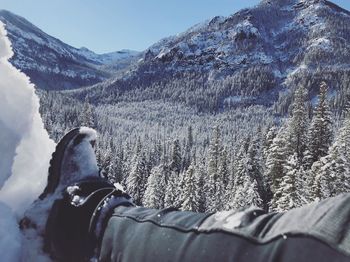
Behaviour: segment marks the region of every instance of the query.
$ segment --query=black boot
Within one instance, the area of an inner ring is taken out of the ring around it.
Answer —
[[[44,250],[56,261],[85,261],[94,255],[94,251],[97,247],[99,235],[108,214],[106,207],[119,204],[132,205],[132,201],[128,195],[117,189],[105,179],[100,177],[93,147],[96,139],[96,132],[92,129],[83,127],[74,129],[66,134],[57,145],[51,158],[47,185],[43,192],[26,213],[21,222],[21,227],[25,234],[34,229],[38,236],[43,238]],[[31,232],[29,236],[34,239]]]

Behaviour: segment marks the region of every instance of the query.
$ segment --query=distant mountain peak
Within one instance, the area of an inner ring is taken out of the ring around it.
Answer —
[[[14,55],[11,61],[17,68],[25,72],[38,87],[44,89],[65,89],[76,88],[93,84],[103,81],[112,76],[115,72],[128,66],[138,54],[138,52],[132,51],[115,52],[101,55],[97,54],[85,47],[79,49],[66,44],[60,40],[51,36],[44,32],[24,18],[6,10],[0,10],[0,20],[4,23],[14,50]]]
[[[293,89],[300,84],[307,85],[311,90],[317,87],[323,75],[335,83],[339,82],[338,74],[348,74],[350,56],[348,51],[350,47],[350,16],[347,11],[326,0],[264,0],[252,8],[243,9],[227,17],[214,17],[192,27],[184,32],[177,35],[164,38],[151,46],[143,53],[143,57],[126,73],[91,88],[90,93],[95,88],[95,100],[104,101],[104,94],[100,92],[102,88],[110,96],[118,97],[125,93],[128,99],[135,93],[134,87],[140,92],[144,89],[146,94],[139,99],[144,99],[147,94],[152,94],[151,87],[161,83],[162,88],[167,85],[171,86],[173,81],[180,81],[182,85],[190,81],[200,79],[198,87],[190,86],[188,92],[196,92],[193,97],[206,91],[195,91],[210,83],[217,83],[216,102],[225,101],[226,97],[241,97],[243,93],[255,97],[247,100],[257,103],[272,103],[286,87]],[[165,93],[169,96],[172,91],[165,88]],[[185,78],[184,83],[177,79]]]

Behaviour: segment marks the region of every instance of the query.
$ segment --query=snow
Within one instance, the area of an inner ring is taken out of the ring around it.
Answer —
[[[17,222],[15,217],[10,208],[4,204],[0,202],[0,236],[1,234],[0,241],[0,245],[1,261],[7,261],[11,262],[20,260],[21,248],[21,237]]]
[[[80,127],[79,132],[81,133],[79,134],[84,134],[86,135],[86,139],[91,142],[96,140],[97,138],[97,133],[94,129],[87,127]]]
[[[333,48],[330,40],[324,37],[319,37],[321,38],[314,39],[311,41],[310,42],[310,46],[309,44],[308,49],[313,48],[317,48],[321,49],[325,51],[329,51],[329,52],[333,51]]]
[[[230,210],[232,211],[224,211],[214,214],[214,218],[216,221],[220,221],[222,223],[222,227],[226,229],[233,230],[231,229],[237,228],[241,226],[243,217],[247,214],[246,213],[245,211],[238,212],[234,211]]]
[[[69,195],[73,195],[78,191],[80,190],[80,187],[76,185],[71,186],[67,187],[67,188],[66,190]]]
[[[133,57],[139,54],[139,52],[131,50],[124,49],[119,51],[101,54],[97,54],[87,48],[83,47],[79,49],[72,48],[73,53],[84,57],[89,60],[103,64],[112,64],[120,60],[126,59],[132,57]]]
[[[253,58],[254,60],[258,60],[259,61],[263,64],[268,64],[273,62],[273,58],[271,56],[267,56],[265,53],[261,52],[256,52],[255,54],[254,52]]]
[[[165,56],[170,52],[170,49],[165,47],[165,48],[162,49],[156,57],[156,58],[161,59]]]
[[[69,150],[69,153],[64,156],[65,160],[63,161],[68,161],[66,165],[62,169],[62,174],[70,174],[65,176],[61,180],[61,186],[66,186],[78,180],[87,176],[99,176],[99,171],[95,155],[94,150],[90,143],[96,140],[97,135],[95,130],[85,127],[81,127],[79,132],[86,135],[80,143],[74,147],[74,150]]]
[[[47,176],[47,172],[50,156],[54,149],[54,142],[50,139],[43,125],[39,112],[39,101],[34,91],[34,85],[31,84],[27,76],[16,69],[7,61],[13,54],[2,23],[0,23],[0,96],[2,99],[0,106],[0,138],[2,142],[0,145],[0,152],[1,156],[0,169],[0,200],[10,206],[19,214],[40,194],[46,183]]]
[[[123,186],[119,183],[115,183],[113,184],[116,189],[122,191],[122,192],[126,192]]]
[[[34,91],[34,86],[30,83],[29,78],[11,65],[8,60],[13,54],[10,43],[6,35],[4,25],[0,21],[0,96],[2,100],[0,104],[0,208],[0,232],[1,236],[0,245],[0,252],[2,256],[2,261],[19,261],[21,254],[20,250],[23,239],[19,231],[17,219],[21,217],[23,213],[42,191],[46,183],[50,156],[54,149],[54,142],[50,139],[43,125],[39,112],[39,100]]]
[[[252,96],[247,97],[249,96],[229,96],[224,99],[224,103],[227,103],[232,105],[242,103],[246,103],[254,100],[255,99],[257,98]]]
[[[253,34],[257,36],[259,35],[259,31],[258,30],[250,21],[246,20],[242,21],[244,22],[238,23],[235,27],[235,33],[243,32],[247,34]]]

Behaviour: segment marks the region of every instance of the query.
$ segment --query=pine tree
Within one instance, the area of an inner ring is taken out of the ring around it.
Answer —
[[[181,201],[177,201],[178,197],[178,193],[179,193],[178,189],[177,185],[178,186],[179,175],[174,172],[170,172],[169,174],[167,186],[165,191],[164,204],[165,207],[174,207],[179,208],[180,206],[176,205],[178,204],[176,203]]]
[[[224,198],[224,209],[227,210],[231,209],[232,207],[232,202],[234,201],[235,189],[236,188],[235,181],[235,177],[234,168],[232,167],[229,174],[226,188]]]
[[[247,161],[246,151],[244,143],[241,143],[241,146],[237,155],[234,162],[234,169],[233,171],[234,175],[233,179],[232,186],[228,187],[226,191],[226,198],[225,209],[230,210],[228,209],[233,209],[241,207],[237,204],[237,198],[238,194],[244,194],[242,191],[244,186],[245,178],[248,174]]]
[[[273,194],[275,194],[279,188],[281,180],[285,174],[284,166],[286,159],[289,155],[286,136],[286,128],[282,127],[279,131],[277,135],[273,140],[272,144],[268,151],[267,157],[265,174],[264,175]]]
[[[166,178],[166,173],[167,173],[163,164],[153,168],[147,181],[147,184],[144,196],[143,201],[144,206],[152,208],[156,208],[159,209],[164,208],[165,204],[165,191],[167,187]]]
[[[251,173],[252,167],[249,162],[248,152],[246,152],[247,148],[245,144],[242,144],[235,162],[234,179],[234,188],[231,192],[231,198],[228,203],[226,203],[225,209],[235,209],[247,207],[253,205],[261,207],[263,206],[263,202],[258,191],[258,184],[256,180]]]
[[[251,206],[261,207],[263,203],[263,202],[258,192],[258,188],[256,180],[255,180],[250,177],[246,175],[244,178],[243,185],[237,188],[233,202],[233,208],[237,209],[242,208],[247,208]]]
[[[223,190],[225,190],[227,186],[228,182],[229,173],[228,166],[229,165],[228,160],[228,154],[226,149],[223,149],[221,153],[218,169],[218,175],[221,185],[222,183]]]
[[[130,173],[126,179],[125,183],[127,192],[133,197],[135,204],[140,205],[141,205],[143,196],[145,191],[147,181],[148,177],[146,162],[145,156],[141,148],[141,146],[140,142],[138,142],[135,149],[135,154],[132,161],[131,165],[131,169]]]
[[[175,139],[173,142],[171,159],[170,168],[170,169],[178,174],[181,172],[182,168],[182,160],[180,144],[178,139]]]
[[[93,128],[95,127],[95,123],[93,113],[93,109],[89,102],[88,96],[86,96],[85,101],[83,106],[83,110],[80,117],[81,122],[81,126],[84,126]]]
[[[149,157],[150,159],[149,161],[152,166],[156,166],[160,164],[162,157],[162,147],[161,143],[159,139],[157,139],[154,144]]]
[[[269,196],[270,194],[269,189],[267,183],[264,178],[263,174],[262,159],[262,154],[261,154],[259,142],[260,142],[259,137],[252,139],[248,148],[247,155],[247,161],[248,173],[250,177],[251,177],[253,181],[256,181],[257,185],[257,189],[256,189],[260,197],[263,202],[263,206],[266,210],[268,207],[268,202],[270,201]]]
[[[205,212],[205,206],[206,202],[205,195],[205,189],[204,187],[205,183],[205,179],[207,176],[205,167],[205,163],[204,158],[203,160],[199,162],[196,166],[195,171],[195,179],[197,187],[196,186],[199,199],[198,200],[198,212]]]
[[[102,167],[105,173],[105,175],[108,179],[108,180],[112,182],[116,182],[116,177],[114,171],[115,173],[115,164],[112,157],[112,152],[110,148],[109,148],[105,151],[104,158],[104,159]]]
[[[193,142],[194,144],[193,137],[193,132],[191,124],[188,128],[187,135],[187,140],[186,140],[184,153],[183,160],[183,165],[182,165],[184,169],[188,169],[189,166],[191,162],[192,154]]]
[[[306,158],[306,163],[307,167],[311,167],[312,163],[313,163],[322,157],[327,155],[329,146],[331,145],[333,135],[332,124],[332,119],[331,112],[328,105],[327,98],[327,86],[325,82],[321,82],[320,93],[318,97],[318,104],[314,112],[314,116],[311,123],[308,133],[308,152]]]
[[[288,135],[289,146],[292,154],[296,153],[299,163],[302,163],[303,158],[307,143],[307,135],[308,117],[306,105],[305,101],[306,101],[307,92],[305,88],[301,87],[296,90],[293,104],[292,114],[288,122],[288,132],[287,137]]]
[[[350,192],[350,155],[349,151],[350,145],[350,122],[348,117],[344,122],[343,126],[340,130],[338,136],[331,147],[330,147],[328,155],[322,157],[312,165],[310,175],[311,185],[309,190],[310,192],[310,200],[317,200],[335,196],[341,193]]]
[[[214,128],[213,136],[210,145],[209,153],[208,170],[206,183],[205,188],[206,186],[206,212],[212,212],[217,211],[219,207],[217,205],[220,201],[223,194],[223,189],[224,185],[221,185],[222,181],[219,177],[219,165],[222,148],[220,138],[220,130],[218,126]]]
[[[268,154],[269,149],[271,146],[273,142],[273,139],[276,137],[278,130],[276,126],[272,126],[268,131],[264,140],[263,147],[263,157],[264,161],[266,161]]]
[[[299,166],[296,153],[293,156],[289,157],[285,165],[286,173],[281,180],[279,189],[275,192],[273,200],[271,205],[274,210],[279,211],[283,211],[298,207],[304,203],[304,199],[301,193],[303,189],[301,187],[303,174],[304,176],[303,168]]]
[[[123,166],[126,160],[125,158],[123,146],[119,146],[116,150],[114,158],[114,167],[115,181],[119,183],[120,183],[123,181],[125,174],[124,166]]]
[[[177,175],[178,178],[176,182],[175,198],[174,205],[176,207],[181,207],[183,203],[182,195],[184,190],[185,184],[185,178],[186,174],[185,172],[181,172],[181,173]]]
[[[307,172],[309,173],[307,183],[307,198],[309,202],[318,201],[322,199],[323,195],[321,185],[321,181],[323,178],[323,176],[326,176],[324,170],[322,170],[323,164],[323,160],[326,158],[321,158],[321,159],[313,163],[310,170]]]
[[[200,207],[199,208],[200,197],[198,193],[199,190],[195,174],[195,169],[193,165],[190,165],[188,169],[184,178],[184,186],[181,197],[182,201],[181,209],[191,211],[198,212]]]

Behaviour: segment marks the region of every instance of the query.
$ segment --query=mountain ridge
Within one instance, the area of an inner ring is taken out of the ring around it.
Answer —
[[[144,51],[116,62],[106,53],[99,63],[91,51],[85,48],[71,50],[70,55],[79,57],[72,63],[79,68],[70,76],[73,80],[76,75],[82,78],[75,83],[52,89],[63,89],[67,93],[81,99],[87,96],[92,103],[114,103],[125,101],[163,100],[183,103],[200,111],[219,111],[228,107],[247,106],[251,104],[273,105],[277,103],[282,112],[286,111],[291,100],[291,92],[299,85],[305,85],[312,96],[316,93],[320,82],[326,80],[332,90],[344,90],[350,74],[350,12],[326,0],[263,0],[257,6],[243,9],[227,17],[217,16],[195,25],[182,33],[164,38],[152,45]],[[21,44],[21,38],[10,26],[9,35],[14,44],[16,57],[16,44]],[[36,72],[26,71],[23,65],[17,62],[15,57],[14,64],[27,73],[36,84]],[[65,81],[66,75],[55,78],[55,83]],[[84,72],[91,72],[92,80],[87,77]],[[101,61],[107,62],[101,66]],[[41,64],[40,58],[36,63]]]
[[[321,80],[326,80],[332,89],[340,90],[345,83],[341,76],[349,77],[350,59],[350,12],[328,1],[322,0],[280,0],[271,1],[265,0],[252,8],[243,9],[228,17],[216,17],[201,24],[196,25],[183,33],[162,39],[143,52],[143,57],[123,74],[100,83],[86,89],[72,91],[76,96],[82,98],[88,95],[95,102],[141,101],[147,99],[163,99],[180,102],[197,107],[201,104],[200,110],[206,107],[211,111],[221,110],[227,101],[248,101],[261,104],[271,105],[280,100],[289,100],[290,92],[302,83],[310,90],[311,95],[315,94]],[[196,99],[196,95],[200,96],[206,94],[198,100],[208,99],[213,101],[204,104]],[[190,95],[189,99],[178,93],[186,93]],[[175,85],[181,85],[180,90],[173,90]]]
[[[4,24],[13,47],[14,51],[14,57],[10,60],[15,66],[23,71],[30,76],[33,82],[41,89],[54,90],[77,88],[82,86],[89,85],[102,81],[110,77],[116,71],[120,69],[116,65],[114,69],[111,64],[125,63],[138,55],[138,52],[129,50],[118,51],[99,55],[86,48],[79,49],[69,45],[58,39],[49,35],[25,19],[6,10],[0,10],[0,19]]]

